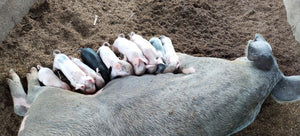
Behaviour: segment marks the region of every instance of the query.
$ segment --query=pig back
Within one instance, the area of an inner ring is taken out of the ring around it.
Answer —
[[[58,90],[50,97],[55,97],[55,101],[50,99],[45,102],[42,97],[49,97],[50,94],[44,93],[34,103],[29,110],[24,132],[47,131],[40,134],[54,134],[105,135],[225,135],[236,132],[250,124],[254,119],[260,109],[262,103],[278,81],[270,77],[277,72],[265,72],[255,69],[249,61],[236,61],[234,62],[221,59],[211,58],[198,58],[181,54],[183,68],[192,66],[196,69],[195,73],[186,75],[182,74],[174,74],[170,73],[166,74],[135,76],[129,76],[111,81],[104,88],[103,92],[94,96],[87,96],[70,92],[63,92]]]

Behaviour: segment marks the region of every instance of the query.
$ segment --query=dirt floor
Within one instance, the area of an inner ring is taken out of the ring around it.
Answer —
[[[56,48],[69,55],[78,56],[76,49],[80,47],[89,47],[96,50],[103,42],[107,41],[112,43],[119,33],[123,33],[127,34],[132,31],[142,35],[149,40],[152,36],[167,35],[172,39],[176,51],[198,56],[217,57],[231,60],[244,55],[244,50],[248,40],[253,38],[255,33],[261,33],[272,46],[274,54],[282,71],[286,75],[300,75],[300,44],[295,41],[290,27],[286,20],[286,15],[285,8],[282,1],[278,0],[229,0],[223,1],[201,0],[177,0],[173,2],[157,0],[74,0],[43,0],[35,4],[30,10],[29,14],[25,16],[22,22],[15,27],[0,46],[0,123],[0,136],[16,135],[22,118],[13,113],[13,105],[6,79],[8,72],[10,68],[14,69],[20,76],[24,85],[26,84],[25,76],[31,67],[40,64],[51,68],[53,59],[52,52]],[[250,126],[235,135],[236,136],[254,135],[275,136],[300,136],[300,102],[289,104],[279,105],[269,97],[263,105],[262,109],[257,118]],[[97,24],[93,25],[95,15],[99,16]]]

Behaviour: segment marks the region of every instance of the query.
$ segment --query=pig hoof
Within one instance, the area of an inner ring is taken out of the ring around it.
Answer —
[[[9,72],[9,78],[13,80],[14,81],[18,81],[19,79],[18,75],[17,75],[13,69],[10,69]]]
[[[21,116],[25,116],[25,114],[26,114],[29,107],[22,105],[18,105],[14,106],[14,111],[17,115]]]
[[[27,75],[26,75],[28,83],[31,84],[31,83],[37,85],[39,85],[38,78],[38,73],[36,68],[34,67],[32,67],[29,74],[28,72]]]

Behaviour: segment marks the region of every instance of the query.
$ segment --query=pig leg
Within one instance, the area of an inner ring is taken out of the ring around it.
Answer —
[[[34,101],[37,96],[43,91],[40,90],[42,90],[38,80],[38,73],[36,68],[34,67],[32,67],[29,74],[28,72],[26,76],[27,77],[28,87],[28,91],[27,102],[30,104]]]
[[[7,78],[7,80],[11,93],[11,95],[13,99],[14,107],[14,111],[17,115],[22,116],[24,116],[25,115],[27,111],[30,106],[26,101],[26,93],[25,93],[19,77],[12,69],[10,69],[9,73],[9,77],[11,78]]]

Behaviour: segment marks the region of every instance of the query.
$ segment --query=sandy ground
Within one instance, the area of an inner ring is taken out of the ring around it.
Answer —
[[[276,0],[266,0],[262,1],[258,0],[232,0],[222,1],[200,0],[178,0],[170,2],[164,2],[160,0],[147,0],[143,1],[137,0],[71,0],[42,0],[35,4],[24,18],[22,22],[15,27],[0,46],[0,123],[0,135],[16,135],[22,118],[13,113],[13,105],[6,79],[8,72],[10,68],[14,69],[20,76],[25,88],[27,87],[25,77],[26,72],[32,67],[38,64],[52,68],[53,57],[51,52],[56,48],[69,55],[78,56],[75,50],[80,47],[89,47],[96,50],[103,42],[107,41],[112,43],[119,33],[128,33],[132,31],[142,35],[149,40],[152,36],[167,35],[172,39],[176,51],[186,53],[195,56],[202,56],[223,58],[232,60],[236,58],[244,55],[244,51],[247,41],[253,38],[255,33],[261,33],[272,46],[274,54],[282,71],[286,75],[300,75],[300,44],[295,41],[290,27],[287,22],[285,8],[282,1]],[[250,126],[235,135],[236,136],[253,135],[276,136],[300,136],[300,102],[289,104],[279,105],[269,97],[263,105],[262,109],[257,118]],[[95,15],[99,16],[97,24],[93,25]]]

